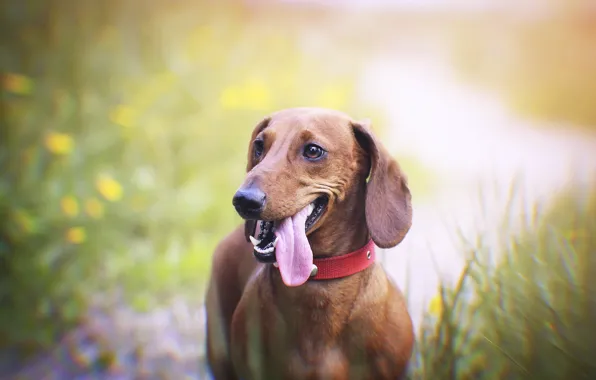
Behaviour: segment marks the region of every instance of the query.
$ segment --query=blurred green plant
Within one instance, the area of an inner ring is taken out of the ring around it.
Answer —
[[[297,26],[233,2],[147,3],[137,0],[100,2],[55,0],[45,2],[2,1],[0,72],[0,115],[2,124],[0,142],[0,344],[38,346],[51,343],[63,329],[80,320],[92,294],[124,288],[138,309],[147,309],[176,292],[202,299],[201,285],[209,268],[211,252],[218,240],[240,222],[231,205],[231,196],[244,175],[246,149],[253,126],[267,113],[283,107],[310,105],[340,109],[367,118],[375,112],[357,105],[354,96],[354,74],[360,62],[339,55],[322,60],[308,53],[301,43]]]
[[[593,338],[596,334],[596,284],[591,278],[596,272],[596,193],[576,189],[559,198],[545,213],[535,212],[531,215],[524,215],[526,222],[520,234],[514,232],[509,223],[505,223],[499,234],[501,250],[495,253],[483,238],[469,245],[467,265],[455,287],[441,286],[438,296],[433,299],[421,330],[410,378],[415,379],[591,379],[596,377],[596,364],[592,361],[596,351],[596,342]],[[499,260],[496,267],[490,263],[495,257]],[[505,220],[511,220],[512,213]]]

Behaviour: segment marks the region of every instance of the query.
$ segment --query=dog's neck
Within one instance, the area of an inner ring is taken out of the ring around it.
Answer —
[[[370,237],[366,222],[365,213],[365,203],[366,183],[355,183],[347,193],[342,201],[335,204],[321,226],[308,237],[311,248],[312,248],[314,257],[328,257],[342,255],[359,249],[365,245],[369,241]]]
[[[353,305],[367,287],[366,285],[373,274],[375,265],[353,275],[342,278],[336,281],[308,281],[300,287],[289,287],[284,285],[279,271],[272,266],[266,269],[266,275],[269,281],[273,302],[288,324],[303,326],[305,330],[309,331],[308,339],[315,337],[319,339],[334,339],[329,334],[333,335],[336,328],[340,328],[342,324],[335,324],[331,327],[326,323],[320,323],[321,320],[334,321],[348,321],[352,308],[343,305]],[[365,200],[366,184],[355,184],[352,191],[346,194],[341,202],[336,203],[322,225],[308,237],[315,258],[337,256],[344,255],[355,251],[366,245],[370,238],[365,216]],[[354,286],[356,282],[364,285]],[[313,330],[311,326],[319,327]]]
[[[300,287],[289,287],[284,285],[279,271],[272,266],[268,266],[265,270],[272,296],[272,301],[289,324],[304,326],[305,331],[309,331],[308,338],[314,337],[321,339],[334,334],[334,329],[342,324],[334,324],[332,329],[327,323],[316,323],[315,321],[327,320],[347,321],[352,308],[345,308],[340,305],[352,305],[366,286],[354,286],[354,282],[366,284],[371,276],[375,267],[370,267],[365,270],[337,281],[308,281]],[[337,256],[344,255],[357,250],[366,245],[370,238],[365,216],[365,200],[366,186],[364,182],[349,187],[353,190],[346,194],[342,201],[335,204],[321,226],[308,237],[315,258]],[[319,326],[313,330],[311,326]]]

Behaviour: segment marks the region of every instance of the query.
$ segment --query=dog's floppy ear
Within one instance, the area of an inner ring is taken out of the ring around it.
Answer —
[[[360,145],[368,154],[370,158],[370,171],[366,193],[365,213],[367,225],[372,238],[376,245],[382,248],[394,247],[402,241],[411,226],[412,218],[411,196],[405,176],[401,172],[400,168],[396,160],[392,158],[380,142],[376,139],[371,130],[369,120],[358,122],[353,122],[352,126],[356,139]]]
[[[248,154],[246,171],[249,172],[254,166],[253,143],[258,134],[262,131],[268,126],[270,121],[270,117],[266,117],[257,124],[254,129],[251,135],[248,148]],[[249,236],[253,236],[256,230],[257,220],[245,220],[245,226],[244,231],[247,242],[250,242]]]

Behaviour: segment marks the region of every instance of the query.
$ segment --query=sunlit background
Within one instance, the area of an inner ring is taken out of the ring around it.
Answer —
[[[509,0],[279,1],[3,0],[0,4],[0,379],[60,379],[205,378],[203,295],[215,244],[241,221],[230,204],[233,193],[242,182],[249,136],[254,125],[266,114],[284,107],[313,106],[341,109],[356,118],[371,118],[374,129],[408,174],[414,205],[414,225],[402,244],[381,254],[385,269],[407,294],[419,339],[410,374],[411,379],[523,379],[595,378],[595,337],[596,301],[596,187],[596,3],[586,0]]]

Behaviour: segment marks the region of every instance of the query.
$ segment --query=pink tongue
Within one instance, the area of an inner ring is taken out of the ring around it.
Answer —
[[[275,251],[276,258],[283,281],[287,286],[299,286],[306,282],[310,276],[313,264],[313,254],[305,233],[305,224],[308,214],[308,206],[295,215],[282,220],[276,228],[275,234],[278,238]]]

